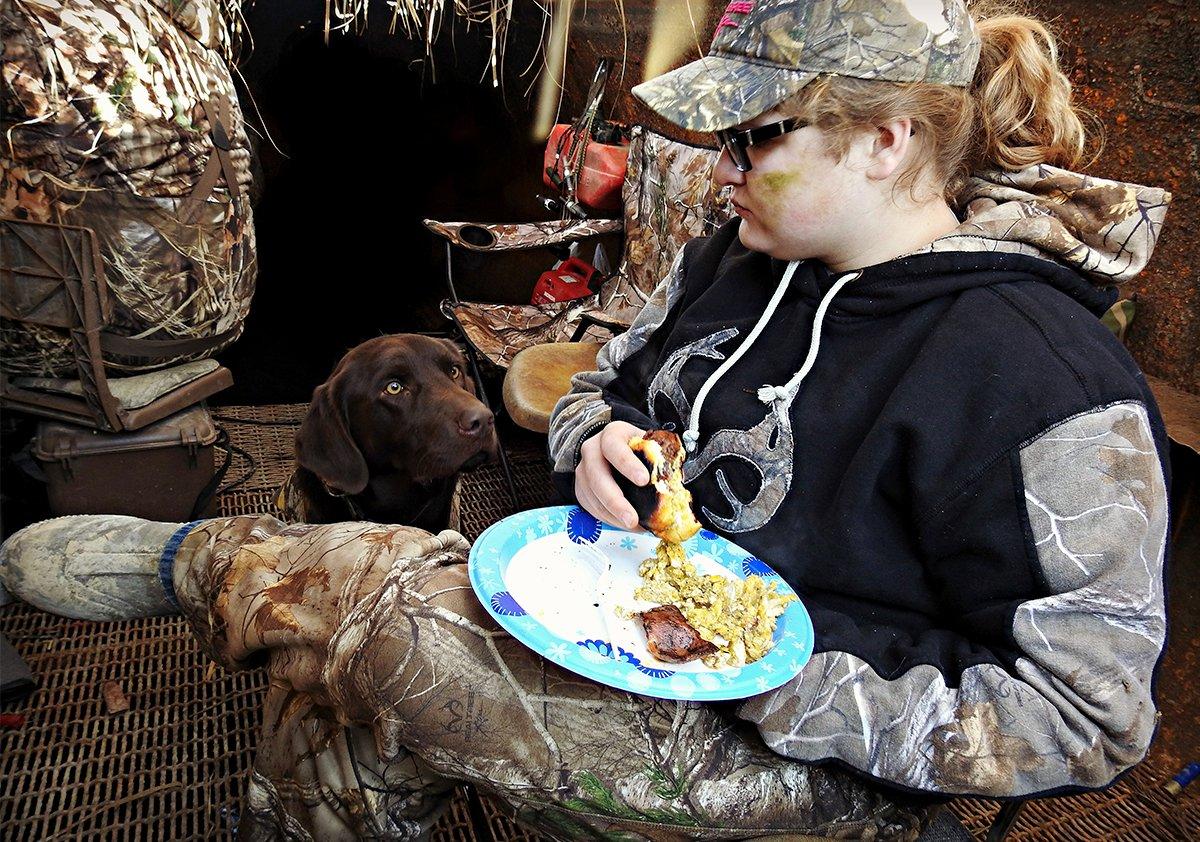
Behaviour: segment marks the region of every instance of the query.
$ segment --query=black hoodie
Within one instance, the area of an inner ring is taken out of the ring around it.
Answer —
[[[741,706],[774,750],[802,760],[840,762],[895,785],[930,791],[1008,796],[1106,784],[1146,752],[1155,722],[1149,684],[1165,636],[1161,574],[1166,534],[1166,437],[1149,388],[1126,350],[1098,320],[1115,298],[1063,264],[1025,252],[956,250],[952,237],[930,249],[852,274],[827,305],[811,370],[796,387],[781,390],[810,356],[817,308],[839,279],[817,261],[800,263],[772,313],[767,312],[787,265],[741,246],[736,219],[708,239],[692,241],[631,330],[604,348],[595,374],[585,376],[556,409],[550,435],[559,486],[570,495],[580,443],[610,420],[686,431],[702,388],[762,321],[761,333],[741,359],[710,384],[696,420],[698,439],[684,470],[701,522],[775,567],[801,595],[816,628],[816,654],[796,680]]]

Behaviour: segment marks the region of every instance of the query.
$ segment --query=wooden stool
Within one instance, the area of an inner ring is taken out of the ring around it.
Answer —
[[[503,383],[503,400],[506,409],[513,421],[521,427],[540,433],[548,433],[550,416],[558,400],[570,391],[572,376],[577,372],[594,370],[596,357],[603,343],[581,342],[566,342],[536,345],[520,351],[513,359]]]

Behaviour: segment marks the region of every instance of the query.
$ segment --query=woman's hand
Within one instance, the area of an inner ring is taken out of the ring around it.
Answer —
[[[637,513],[617,485],[612,474],[613,466],[637,486],[644,486],[650,482],[649,471],[628,444],[630,439],[646,432],[630,424],[619,420],[607,424],[600,432],[586,440],[581,447],[581,458],[575,472],[575,495],[582,507],[605,523],[625,529],[636,529],[638,524]]]

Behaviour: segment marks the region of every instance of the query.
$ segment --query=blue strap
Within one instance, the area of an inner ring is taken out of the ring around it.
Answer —
[[[181,526],[171,537],[165,546],[160,558],[158,566],[158,572],[160,584],[169,603],[177,610],[181,610],[173,585],[173,566],[177,552],[184,539],[195,527],[204,522],[203,520],[195,520]]]

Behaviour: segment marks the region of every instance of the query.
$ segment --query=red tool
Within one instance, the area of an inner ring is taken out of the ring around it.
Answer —
[[[598,210],[613,211],[622,208],[622,187],[626,172],[629,144],[608,144],[589,139],[581,143],[581,131],[570,124],[557,124],[553,128],[545,149],[543,180],[546,185],[571,193],[584,205]]]
[[[572,255],[541,275],[534,288],[531,300],[532,304],[544,304],[567,301],[589,295],[593,290],[591,284],[598,271],[594,265]]]

